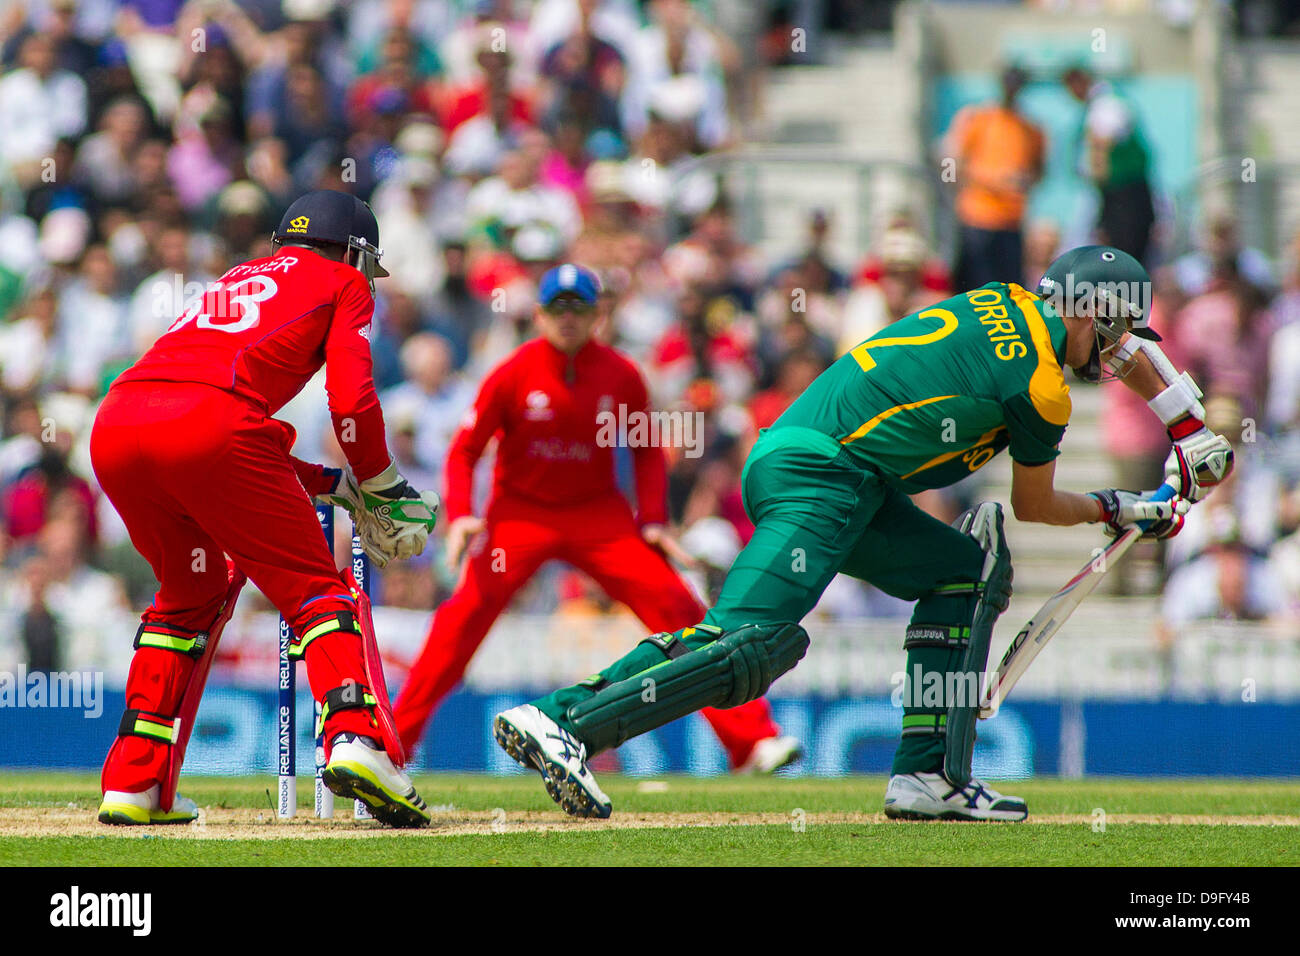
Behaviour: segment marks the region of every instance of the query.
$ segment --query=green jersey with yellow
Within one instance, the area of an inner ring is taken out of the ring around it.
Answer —
[[[1039,466],[1055,459],[1072,408],[1063,370],[1067,331],[1061,319],[1045,301],[1015,284],[995,282],[948,299],[891,324],[849,352],[818,377],[772,426],[772,432],[791,426],[813,429],[837,440],[852,457],[907,493],[950,485],[980,468],[1005,447],[1017,463]]]

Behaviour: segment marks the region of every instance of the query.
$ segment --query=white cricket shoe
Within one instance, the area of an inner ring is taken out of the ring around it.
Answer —
[[[758,741],[745,761],[734,770],[737,775],[755,774],[770,774],[781,768],[798,761],[803,755],[802,745],[797,738],[790,736],[774,736]]]
[[[612,803],[599,787],[586,764],[586,746],[533,705],[521,705],[497,715],[494,722],[494,738],[509,756],[522,766],[539,771],[550,797],[568,813],[573,816],[608,818],[612,811]]]
[[[177,794],[174,798],[171,811],[163,811],[160,806],[161,785],[155,784],[146,790],[138,792],[108,791],[104,793],[98,813],[98,822],[111,825],[140,825],[185,824],[192,822],[199,817],[195,801]]]
[[[411,828],[429,826],[431,815],[424,800],[418,794],[409,776],[395,765],[378,743],[367,737],[349,733],[341,733],[333,738],[330,759],[322,775],[323,781],[332,792],[340,796],[362,801],[376,819],[394,828]]]
[[[889,818],[909,820],[953,820],[1022,821],[1028,817],[1027,805],[1022,798],[1002,795],[974,776],[966,788],[956,788],[941,773],[918,773],[891,776],[885,795],[885,813]]]

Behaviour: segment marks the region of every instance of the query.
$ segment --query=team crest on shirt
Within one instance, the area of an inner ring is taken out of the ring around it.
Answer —
[[[546,421],[554,418],[554,411],[550,406],[550,398],[543,390],[533,390],[528,393],[525,400],[526,407],[524,414],[525,419],[533,421]]]

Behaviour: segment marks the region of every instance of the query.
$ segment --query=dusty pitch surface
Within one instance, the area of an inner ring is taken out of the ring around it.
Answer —
[[[394,830],[372,822],[355,821],[341,813],[334,821],[318,820],[308,813],[282,822],[269,809],[203,807],[199,822],[187,825],[136,827],[107,827],[95,821],[95,806],[69,805],[60,807],[0,808],[0,837],[161,837],[198,840],[297,839],[344,838],[370,839],[611,830],[637,830],[661,828],[790,825],[791,817],[786,813],[660,812],[617,813],[608,820],[570,818],[558,812],[520,811],[470,811],[447,807],[433,807],[433,823],[428,829]],[[1300,828],[1300,815],[1110,814],[1106,819],[1107,825],[1148,824]],[[934,826],[943,824],[889,821],[883,813],[826,813],[807,813],[806,824],[880,824],[889,822],[894,826]],[[1018,826],[1084,826],[1093,824],[1094,817],[1084,814],[1036,815]]]
[[[268,776],[184,778],[182,790],[202,807],[202,824],[113,828],[96,822],[100,783],[93,773],[0,772],[0,864],[94,867],[149,866],[759,866],[969,866],[974,859],[984,865],[1119,866],[1300,866],[1300,780],[1020,780],[1006,788],[1028,800],[1032,816],[1023,824],[904,823],[886,820],[881,811],[886,778],[632,778],[611,774],[602,779],[616,809],[610,821],[570,819],[549,800],[535,776],[419,774],[415,783],[431,804],[432,827],[400,831],[352,819],[350,802],[340,801],[337,820],[318,821],[300,791],[299,817],[278,821]]]

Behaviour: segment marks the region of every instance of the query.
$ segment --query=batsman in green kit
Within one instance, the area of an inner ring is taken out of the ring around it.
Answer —
[[[822,374],[757,441],[742,472],[743,503],[756,528],[701,624],[650,637],[599,674],[498,716],[493,729],[498,742],[516,761],[540,773],[551,797],[575,816],[608,816],[612,807],[585,765],[588,757],[705,706],[732,707],[758,696],[805,655],[810,638],[799,624],[837,573],[854,576],[916,606],[903,638],[907,675],[920,674],[942,694],[905,688],[901,740],[895,756],[884,808],[893,817],[1022,820],[1028,815],[1024,800],[999,794],[970,773],[980,689],[994,623],[1011,595],[1012,570],[1000,504],[983,503],[949,526],[918,509],[908,494],[954,484],[1007,448],[1013,460],[1012,506],[1020,519],[1063,525],[1102,521],[1113,534],[1136,521],[1150,521],[1149,535],[1177,534],[1187,508],[1229,472],[1233,455],[1226,441],[1204,428],[1199,389],[1165,359],[1147,322],[1149,279],[1139,263],[1117,250],[1093,246],[1073,250],[1054,263],[1034,294],[1014,284],[990,283],[897,321],[846,354]],[[1082,496],[1054,488],[1055,459],[1072,409],[1064,368],[1089,381],[1123,377],[1165,421],[1176,444],[1168,470],[1182,493],[1168,502],[1147,501],[1143,493],[1107,489]]]

